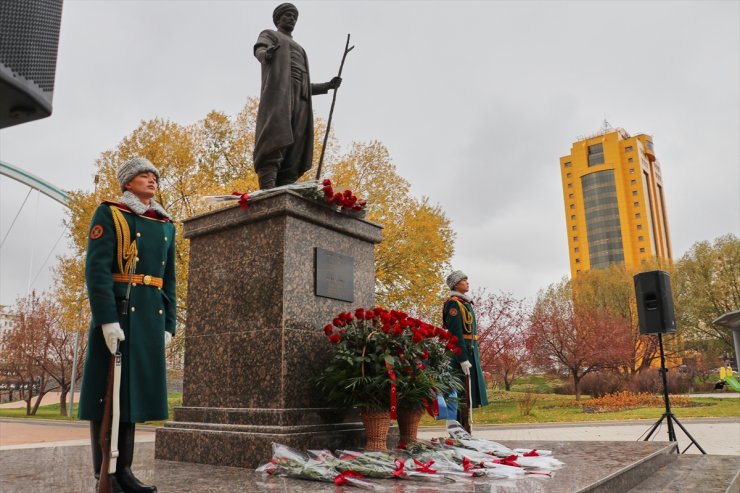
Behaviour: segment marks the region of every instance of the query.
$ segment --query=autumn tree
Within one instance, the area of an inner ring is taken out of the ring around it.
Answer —
[[[497,376],[504,385],[505,390],[510,391],[513,383],[515,379],[525,372],[529,360],[528,349],[526,343],[525,332],[519,331],[509,338],[502,344],[497,356],[493,361],[490,367],[490,371],[493,375]]]
[[[622,264],[613,264],[603,269],[592,269],[586,272],[579,273],[572,281],[574,298],[577,305],[593,310],[609,313],[613,317],[618,318],[629,330],[631,352],[621,368],[627,375],[634,375],[650,367],[659,356],[657,338],[644,336],[640,332],[635,295],[633,276],[641,272],[659,269],[671,272],[671,266],[654,261],[643,264],[639,269],[626,267]],[[675,344],[671,342],[665,345],[666,353],[670,358],[675,357],[677,349]]]
[[[529,314],[523,300],[518,300],[508,293],[490,293],[482,290],[477,292],[473,295],[477,324],[477,329],[481,367],[485,372],[498,376],[503,382],[506,390],[510,390],[511,384],[514,378],[523,369],[524,355],[522,334],[527,324]]]
[[[733,233],[716,238],[713,242],[703,241],[695,243],[676,264],[673,288],[678,328],[691,346],[700,351],[734,352],[732,331],[728,328],[712,324],[713,320],[725,313],[740,308],[740,239]]]
[[[15,381],[20,388],[20,396],[26,403],[26,415],[35,415],[43,397],[48,391],[48,384],[50,377],[47,367],[50,359],[54,358],[50,335],[58,328],[59,316],[57,308],[53,302],[47,295],[39,296],[34,291],[27,296],[18,299],[13,310],[17,317],[13,329],[4,335],[3,342],[5,369],[11,379]],[[36,399],[32,406],[34,395]]]
[[[74,373],[74,385],[79,393],[80,383],[87,344],[87,332],[90,322],[90,316],[84,282],[84,257],[66,260],[71,264],[63,265],[58,263],[54,268],[55,287],[51,295],[59,312],[59,323],[49,336],[51,354],[49,360],[46,364],[46,368],[51,377],[58,383],[60,392],[60,415],[67,416],[67,399],[73,383],[72,378]],[[62,271],[76,278],[66,278],[60,275]]]
[[[399,175],[386,147],[378,141],[367,143],[354,143],[350,151],[335,162],[327,166],[327,171],[334,181],[368,200],[368,219],[383,226],[381,243],[376,246],[376,302],[426,319],[439,321],[446,291],[442,282],[444,272],[449,269],[449,261],[453,252],[454,233],[448,219],[439,205],[431,204],[428,198],[417,199],[411,195],[409,183]]]
[[[567,279],[548,287],[546,291],[539,293],[527,332],[526,347],[534,363],[545,369],[550,369],[568,374],[573,380],[577,401],[581,396],[581,380],[587,374],[605,369],[616,368],[623,365],[631,350],[629,328],[624,321],[605,310],[578,305],[573,296],[571,283]]]
[[[121,194],[115,171],[124,161],[137,156],[145,157],[157,166],[162,176],[156,198],[174,218],[177,231],[177,293],[178,327],[185,328],[189,253],[189,243],[182,238],[181,220],[214,208],[200,200],[202,196],[257,190],[258,180],[253,168],[252,154],[258,100],[250,98],[244,108],[233,118],[214,110],[194,124],[183,125],[159,118],[142,122],[113,149],[103,152],[95,163],[96,188],[94,192],[71,192],[70,212],[66,221],[73,244],[73,253],[61,260],[57,276],[75,281],[74,290],[83,293],[85,255],[89,222],[96,207],[104,199],[114,200]],[[337,187],[349,188],[369,202],[368,219],[384,226],[383,241],[376,249],[377,303],[420,315],[437,316],[442,299],[442,277],[452,253],[453,231],[441,208],[425,198],[417,199],[411,195],[409,184],[399,176],[386,148],[378,142],[353,144],[350,150],[343,155],[334,138],[329,138],[325,159],[325,177],[330,177]],[[325,126],[320,120],[315,124],[314,168],[320,153]],[[179,331],[169,351],[180,352],[183,344],[183,331]],[[301,180],[315,179],[314,169],[307,172]]]

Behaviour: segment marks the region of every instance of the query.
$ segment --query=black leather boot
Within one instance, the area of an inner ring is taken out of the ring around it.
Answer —
[[[119,426],[119,454],[115,476],[118,483],[123,489],[124,493],[157,493],[157,486],[147,485],[142,483],[134,476],[131,470],[131,466],[133,461],[135,429],[135,423],[127,423],[121,422]]]
[[[100,429],[101,421],[91,421],[90,424],[91,448],[92,452],[92,460],[95,480],[95,487],[94,492],[97,493],[99,490],[99,485],[100,471],[102,463],[102,451],[100,445]],[[112,489],[113,493],[124,493],[114,476],[110,478],[112,483]]]

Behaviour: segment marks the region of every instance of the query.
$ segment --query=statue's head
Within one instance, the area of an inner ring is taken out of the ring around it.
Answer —
[[[280,29],[282,28],[288,32],[292,32],[298,17],[298,11],[294,4],[288,3],[283,3],[276,7],[273,12],[273,24]]]

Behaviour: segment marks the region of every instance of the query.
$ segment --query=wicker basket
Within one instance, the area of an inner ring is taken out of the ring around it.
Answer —
[[[411,443],[416,442],[419,424],[419,423],[423,414],[423,409],[402,409],[398,411],[397,420],[399,428],[400,442]]]
[[[360,414],[365,428],[366,436],[366,451],[385,451],[387,448],[387,435],[391,423],[389,411],[362,410]]]

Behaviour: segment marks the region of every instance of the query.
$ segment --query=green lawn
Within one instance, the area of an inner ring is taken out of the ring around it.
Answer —
[[[40,406],[34,416],[26,416],[26,408],[0,409],[0,417],[13,417],[35,419],[59,419],[64,420],[69,418],[60,414],[60,408],[58,403],[44,406]],[[172,416],[174,407],[180,405],[182,401],[182,393],[176,392],[170,392],[168,398],[169,416]],[[146,424],[157,426],[162,425],[164,421],[158,421],[154,422],[147,422]],[[72,414],[77,420],[77,403],[75,403]]]
[[[561,422],[596,421],[643,419],[658,419],[664,411],[664,407],[649,407],[611,412],[597,413],[587,413],[579,406],[564,406],[561,404],[573,401],[573,396],[567,396],[551,394],[534,394],[537,400],[529,416],[521,416],[518,402],[525,394],[521,392],[489,391],[489,406],[474,410],[474,421],[479,424],[503,424]],[[698,404],[692,407],[672,407],[672,411],[678,418],[691,417],[740,417],[740,399],[694,398],[691,403]],[[27,416],[31,419],[68,419],[59,413],[59,404],[40,406],[35,416]],[[0,409],[0,417],[26,417],[24,408],[16,409]],[[173,408],[180,405],[182,401],[182,393],[170,393],[168,398],[171,417]],[[425,415],[421,422],[421,426],[436,426],[440,423]],[[162,425],[160,421],[146,423],[152,425]],[[537,385],[537,382],[530,382],[529,385]],[[76,418],[76,404],[73,414]],[[545,386],[547,382],[540,382]]]
[[[525,376],[518,377],[511,386],[511,390],[515,392],[523,392],[530,391],[538,393],[552,393],[556,387],[560,386],[565,382],[562,378],[554,376],[542,375],[523,375]],[[501,387],[503,390],[503,385]]]
[[[658,419],[665,411],[664,407],[648,407],[610,412],[596,413],[587,413],[579,406],[562,407],[563,403],[572,402],[575,397],[551,394],[535,394],[538,399],[529,416],[521,416],[518,401],[523,393],[499,391],[489,393],[489,405],[474,410],[474,422],[480,424],[506,424],[529,423],[597,421],[644,419]],[[672,412],[678,417],[740,417],[740,399],[700,398],[694,398],[690,401],[695,405],[691,407],[672,407]],[[426,414],[421,421],[421,426],[438,426],[439,423]]]

